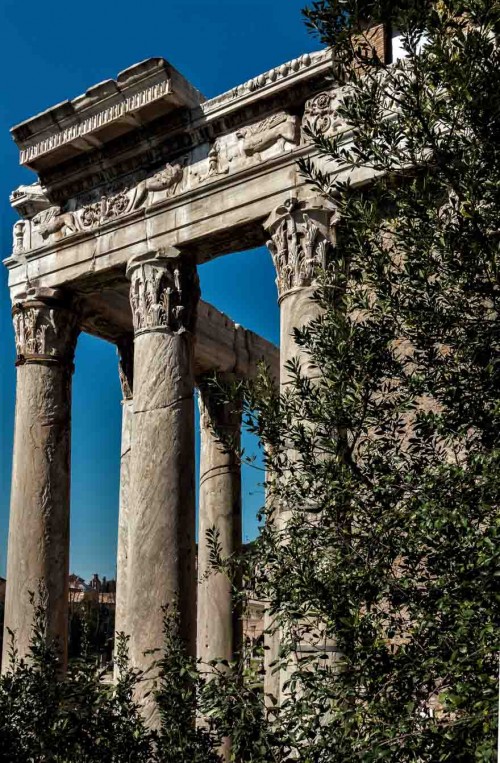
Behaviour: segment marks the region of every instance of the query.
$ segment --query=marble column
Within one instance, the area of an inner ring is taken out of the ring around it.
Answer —
[[[293,332],[294,328],[300,328],[320,316],[321,308],[313,298],[317,268],[325,266],[330,252],[335,243],[336,208],[331,201],[320,197],[315,197],[300,201],[294,198],[287,200],[273,212],[265,222],[264,227],[270,235],[267,245],[273,259],[277,275],[278,300],[280,307],[280,383],[283,390],[288,381],[287,362],[296,356],[301,360],[303,372],[313,376],[317,372],[310,366],[308,358],[295,342]]]
[[[122,394],[122,426],[120,466],[119,520],[118,525],[117,560],[117,580],[115,622],[115,648],[117,634],[122,633],[129,634],[127,619],[127,583],[129,544],[130,502],[130,472],[133,407],[133,336],[127,336],[118,342],[119,364],[119,371]]]
[[[74,353],[78,331],[76,318],[58,292],[45,290],[43,295],[37,294],[23,302],[14,305],[13,316],[17,355],[17,376],[14,445],[7,569],[7,581],[2,668],[4,672],[8,669],[9,629],[15,632],[19,657],[28,655],[34,614],[30,593],[35,594],[35,601],[43,604],[46,614],[46,633],[48,641],[56,644],[61,656],[61,664],[64,669],[67,655],[69,556],[71,385]]]
[[[266,606],[264,617],[264,693],[265,704],[269,708],[274,708],[279,699],[280,689],[280,678],[279,671],[276,664],[279,658],[280,637],[274,619],[269,610],[269,606]],[[268,471],[266,471],[265,490],[265,500],[267,516],[274,516],[275,504],[273,492],[273,475]],[[272,451],[269,447],[267,454],[268,458],[272,455]]]
[[[201,435],[199,500],[197,647],[197,655],[204,663],[217,659],[232,660],[241,649],[242,627],[241,613],[233,601],[230,580],[223,573],[210,570],[210,549],[207,539],[207,531],[214,527],[218,532],[218,539],[223,558],[228,557],[241,549],[241,470],[239,458],[241,415],[236,403],[222,401],[210,386],[201,381],[199,385],[200,428]]]
[[[267,246],[272,256],[277,275],[278,300],[280,307],[280,386],[283,393],[290,381],[286,365],[291,359],[298,358],[301,364],[302,373],[314,379],[319,373],[305,352],[295,344],[294,329],[302,327],[321,316],[321,307],[313,298],[316,287],[316,275],[318,268],[325,267],[335,243],[336,206],[330,201],[322,197],[311,197],[300,200],[292,197],[274,210],[265,222],[264,227],[270,236]],[[266,627],[269,631],[266,639],[267,653],[264,691],[266,695],[275,696],[279,703],[284,698],[283,685],[290,675],[289,671],[271,673],[268,666],[279,654],[280,635],[267,614]],[[276,509],[274,520],[282,531],[286,528],[287,512]]]
[[[164,252],[137,257],[130,262],[127,269],[131,282],[130,294],[135,336],[134,347],[134,390],[130,486],[129,539],[127,579],[127,621],[130,638],[130,660],[135,667],[144,668],[151,664],[152,656],[143,654],[147,649],[161,649],[163,642],[163,619],[162,606],[176,604],[179,610],[180,632],[189,653],[194,654],[196,637],[195,504],[194,469],[193,347],[196,307],[199,296],[196,266],[179,256],[178,250],[171,249]],[[145,716],[150,722],[153,709],[145,707]],[[145,682],[142,686],[145,693],[151,687]]]

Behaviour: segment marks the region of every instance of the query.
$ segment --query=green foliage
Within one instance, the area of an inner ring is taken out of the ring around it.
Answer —
[[[230,664],[225,661],[213,661],[209,667],[211,672],[210,680],[204,684],[200,697],[200,711],[221,738],[230,740],[231,760],[249,763],[270,763],[281,758],[276,756],[276,751],[282,746],[278,731],[264,706],[261,685],[261,677],[258,673],[258,660],[254,663],[249,654],[246,659],[242,659]]]
[[[272,754],[261,760],[345,761],[491,761],[495,759],[500,607],[498,590],[500,517],[499,512],[499,247],[500,5],[488,1],[399,3],[330,0],[314,3],[306,13],[309,25],[334,52],[335,76],[343,94],[337,113],[347,126],[337,137],[313,136],[318,158],[300,163],[305,178],[338,206],[337,244],[325,273],[318,273],[317,299],[323,310],[321,317],[295,333],[296,342],[319,370],[313,383],[296,361],[289,362],[290,385],[280,397],[274,394],[264,376],[243,390],[246,424],[263,439],[269,473],[267,523],[254,547],[245,576],[258,597],[269,601],[281,642],[279,664],[290,676],[273,724]],[[406,58],[388,66],[375,55],[367,27],[385,19],[400,31]]]
[[[154,739],[144,726],[133,698],[137,675],[128,668],[126,640],[121,636],[118,645],[119,678],[115,686],[104,685],[94,659],[88,655],[88,648],[84,638],[84,656],[70,665],[68,675],[62,680],[57,649],[47,644],[44,608],[39,604],[35,608],[35,618],[30,653],[26,659],[18,659],[13,634],[10,668],[0,679],[0,761],[7,763],[74,763],[92,763],[97,760],[106,763],[146,762],[155,761],[152,756]]]
[[[161,678],[155,695],[161,721],[161,726],[157,742],[158,759],[167,763],[216,763],[221,760],[216,751],[220,737],[205,723],[196,723],[196,712],[200,693],[203,689],[205,683],[195,658],[186,656],[183,642],[178,633],[178,619],[175,611],[165,608],[164,613],[164,630],[165,642],[162,654],[157,663]]]
[[[154,729],[146,728],[136,695],[145,677],[130,667],[128,661],[127,638],[122,634],[118,636],[116,655],[118,677],[115,684],[103,684],[104,673],[100,672],[85,629],[82,640],[82,657],[71,662],[66,675],[62,676],[57,649],[47,644],[44,606],[37,603],[30,652],[26,659],[18,659],[13,635],[9,670],[0,678],[0,763],[141,763],[197,763],[218,763],[218,737],[206,728],[195,725],[197,694],[203,682],[194,660],[186,657],[183,645],[177,635],[175,615],[165,613],[165,642],[161,657],[152,667],[158,675],[156,693],[159,723]]]

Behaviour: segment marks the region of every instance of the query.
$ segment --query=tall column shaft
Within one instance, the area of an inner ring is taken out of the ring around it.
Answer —
[[[301,362],[302,372],[310,377],[316,374],[316,370],[311,367],[309,358],[295,342],[294,335],[294,329],[303,327],[320,316],[321,310],[319,304],[312,299],[316,287],[306,286],[302,288],[286,292],[280,299],[280,386],[283,392],[289,382],[289,375],[285,364],[292,359],[298,357]]]
[[[242,633],[241,613],[234,604],[229,579],[223,573],[210,570],[210,549],[207,539],[207,531],[213,528],[217,529],[222,556],[226,558],[241,549],[241,471],[239,457],[241,416],[233,403],[221,403],[207,386],[201,383],[199,396],[201,437],[199,508],[198,566],[197,656],[205,662],[216,659],[232,660],[241,647]]]
[[[70,448],[71,408],[71,381],[74,349],[77,333],[75,316],[51,299],[42,301],[33,299],[15,306],[13,312],[17,352],[17,376],[14,445],[7,569],[7,581],[2,669],[8,670],[9,629],[15,633],[16,645],[20,658],[28,654],[32,632],[34,609],[30,594],[45,607],[46,633],[48,641],[56,644],[60,651],[62,666],[66,664],[67,650],[69,562]]]
[[[132,396],[133,382],[133,337],[128,337],[117,345],[120,356],[119,369],[122,392],[122,429],[121,440],[119,510],[117,553],[117,581],[115,619],[115,647],[117,634],[122,633],[128,635],[129,631],[127,619],[127,604],[128,590],[127,585],[129,546],[130,516],[130,476],[133,412],[133,400]]]
[[[195,652],[195,491],[194,486],[193,331],[198,289],[195,267],[177,257],[149,255],[132,261],[128,269],[131,281],[131,300],[135,333],[134,358],[134,393],[131,461],[130,466],[130,520],[127,583],[127,621],[130,637],[130,658],[134,667],[143,668],[150,666],[152,656],[144,656],[145,650],[162,648],[163,642],[163,605],[178,605],[181,635],[190,654]],[[146,709],[145,714],[150,716],[153,710]]]
[[[319,374],[306,352],[295,343],[294,329],[301,328],[321,316],[321,307],[314,299],[317,269],[326,266],[332,248],[335,242],[335,206],[329,201],[320,197],[301,200],[289,199],[272,213],[263,225],[271,236],[267,245],[271,253],[276,270],[280,309],[280,385],[283,393],[290,381],[287,365],[293,358],[299,358],[303,375],[313,378]],[[279,656],[280,634],[268,613],[266,617],[266,643],[268,650],[264,687],[265,694],[275,696],[279,702],[285,698],[284,685],[290,676],[290,669],[271,674],[270,663]],[[279,529],[286,530],[289,512],[277,506],[274,519]],[[288,458],[293,459],[295,454],[288,452]]]

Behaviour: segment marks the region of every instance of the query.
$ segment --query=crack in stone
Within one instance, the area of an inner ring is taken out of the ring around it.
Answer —
[[[141,413],[149,413],[149,412],[153,413],[160,410],[164,410],[172,407],[176,405],[181,402],[188,400],[194,400],[193,393],[187,396],[181,397],[170,403],[161,406],[157,406],[153,408],[147,409],[134,410],[133,414],[135,415]]]

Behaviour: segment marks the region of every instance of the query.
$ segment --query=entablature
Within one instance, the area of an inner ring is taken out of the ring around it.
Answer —
[[[85,203],[87,196],[100,193],[111,185],[123,189],[160,173],[166,190],[181,192],[203,182],[268,158],[272,146],[279,142],[282,149],[289,149],[301,143],[300,123],[308,97],[329,82],[331,68],[331,56],[328,50],[306,54],[207,101],[176,72],[180,85],[174,83],[170,65],[162,59],[151,59],[125,71],[116,80],[110,80],[90,88],[85,95],[63,103],[13,128],[12,134],[21,152],[21,163],[36,170],[48,201],[66,212],[68,207]],[[158,177],[150,181],[159,190]]]
[[[343,90],[332,80],[331,53],[327,50],[301,56],[208,101],[162,59],[150,59],[126,70],[116,78],[89,89],[85,95],[59,105],[15,127],[12,133],[21,150],[21,160],[38,171],[40,182],[14,190],[10,201],[23,218],[14,225],[13,254],[4,261],[9,271],[9,285],[13,296],[29,282],[38,287],[63,287],[95,273],[104,274],[123,268],[132,256],[175,245],[199,264],[219,255],[259,246],[266,240],[262,224],[273,209],[289,197],[309,193],[297,165],[298,157],[316,157],[309,131],[328,136],[341,134],[348,141],[350,129],[338,116],[338,106]],[[167,101],[160,95],[148,105],[136,95],[163,83],[169,93]],[[59,136],[48,151],[41,144],[52,136]],[[166,111],[158,116],[157,107]]]

